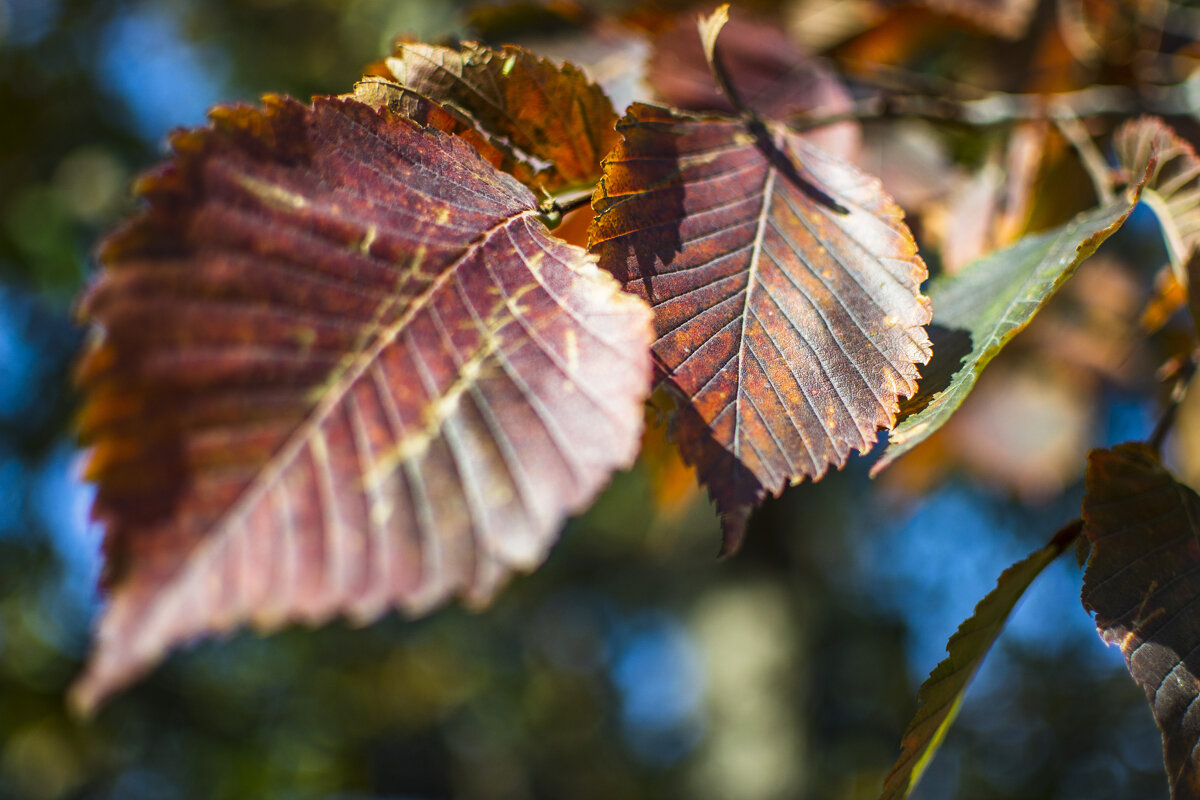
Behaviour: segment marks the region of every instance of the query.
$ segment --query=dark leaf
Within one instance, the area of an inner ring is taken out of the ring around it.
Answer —
[[[727,545],[736,544],[738,517],[762,498],[806,477],[819,478],[831,464],[842,466],[852,449],[869,450],[879,428],[891,426],[901,397],[915,392],[918,364],[929,360],[929,343],[922,327],[931,318],[927,301],[917,291],[926,271],[900,212],[874,180],[780,127],[750,124],[734,119],[697,117],[637,103],[619,126],[624,140],[605,162],[605,175],[592,201],[597,214],[589,246],[629,290],[647,299],[655,309],[657,336],[653,351],[660,379],[680,404],[673,423],[676,439],[727,519]]]
[[[87,709],[149,668],[176,644],[247,622],[267,631],[294,620],[317,624],[339,613],[364,623],[397,606],[417,614],[455,594],[477,604],[488,600],[511,572],[530,570],[542,561],[564,516],[585,506],[613,472],[636,455],[649,379],[649,314],[582,251],[547,234],[531,191],[486,163],[461,141],[351,100],[318,99],[312,107],[272,96],[264,108],[217,108],[210,128],[174,135],[175,159],[138,186],[149,208],[101,247],[102,274],[82,303],[83,315],[95,323],[96,340],[79,367],[82,436],[92,445],[90,476],[99,483],[94,513],[107,523],[108,603],[88,670],[75,689],[74,700]]]
[[[426,117],[428,101],[438,105],[443,113],[431,122],[441,129],[461,135],[478,148],[497,167],[514,175],[528,186],[549,191],[572,186],[592,186],[600,174],[600,161],[616,142],[616,116],[604,91],[570,63],[560,66],[515,45],[496,49],[468,42],[456,49],[403,41],[396,46],[395,55],[374,66],[354,96],[373,105],[388,105],[392,110],[419,119]]]
[[[1089,211],[1064,226],[1049,232],[1026,236],[1011,247],[975,261],[953,276],[943,276],[931,282],[928,291],[935,313],[930,331],[934,342],[934,358],[924,370],[919,394],[906,404],[906,414],[890,435],[888,447],[872,469],[873,476],[942,427],[970,393],[983,369],[1028,322],[1079,265],[1122,225],[1138,201],[1141,184],[1136,184],[1106,206]]]
[[[1200,496],[1174,479],[1151,448],[1139,443],[1130,443],[1090,454],[1083,505],[1084,530],[1092,545],[1081,597],[1086,608],[1093,613],[1102,640],[1121,647],[1131,676],[1144,690],[1163,737],[1164,756],[1172,797],[1178,800],[1200,799],[1200,655],[1200,503]]]
[[[918,709],[902,737],[902,753],[885,779],[881,800],[899,800],[908,796],[937,751],[956,716],[969,684],[1006,623],[1017,603],[1036,577],[1078,537],[1078,521],[1061,532],[1046,546],[1005,570],[998,579],[996,587],[981,600],[970,617],[962,623],[947,644],[948,657],[936,666],[918,691]]]
[[[784,32],[780,23],[755,20],[737,14],[726,22],[720,36],[721,56],[737,91],[751,109],[765,117],[779,119],[807,111],[831,114],[849,111],[854,106],[850,95],[824,63],[805,54]],[[656,38],[649,66],[649,82],[659,100],[665,104],[686,110],[730,113],[735,111],[728,99],[718,91],[706,59],[703,44],[696,34],[696,24],[693,17],[685,15]],[[861,142],[860,126],[851,120],[804,133],[808,140],[830,153],[849,160],[857,155]]]

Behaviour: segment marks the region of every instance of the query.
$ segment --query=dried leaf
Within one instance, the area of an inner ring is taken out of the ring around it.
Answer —
[[[720,54],[738,94],[753,111],[767,118],[782,119],[794,114],[810,111],[826,114],[848,112],[854,107],[850,94],[823,62],[807,55],[783,32],[780,24],[739,16],[730,19],[721,31]],[[661,103],[685,110],[730,113],[736,111],[728,99],[717,90],[692,18],[685,17],[656,37],[649,66],[649,81]],[[828,152],[847,160],[856,158],[861,146],[861,128],[856,122],[846,121],[804,133],[805,138]]]
[[[1155,213],[1162,227],[1172,265],[1180,282],[1187,284],[1185,266],[1191,254],[1200,244],[1200,162],[1192,146],[1159,118],[1146,116],[1125,123],[1114,136],[1113,141],[1120,167],[1136,177],[1153,152],[1158,157],[1146,183],[1142,199]]]
[[[466,138],[495,166],[518,177],[525,185],[550,191],[573,186],[591,186],[599,176],[601,159],[614,146],[616,114],[603,91],[570,62],[561,66],[517,46],[494,49],[468,41],[453,49],[420,43],[399,42],[393,56],[370,68],[365,88],[356,89],[356,98],[375,106],[384,105],[407,116],[424,119],[428,102],[436,103],[443,113],[430,121],[438,127]]]
[[[103,272],[84,300],[82,313],[96,324],[97,340],[80,365],[82,436],[93,445],[89,473],[99,484],[94,513],[107,523],[109,601],[87,672],[74,689],[75,702],[88,709],[151,667],[177,644],[248,622],[268,631],[295,620],[317,624],[339,613],[364,623],[397,606],[416,614],[455,594],[484,603],[508,575],[540,564],[564,516],[586,505],[614,471],[636,455],[649,379],[649,312],[599,269],[584,251],[551,237],[539,219],[536,197],[511,177],[497,172],[461,141],[351,100],[318,99],[312,107],[270,96],[264,108],[217,108],[210,128],[174,135],[175,160],[140,183],[149,208],[102,245]]]
[[[892,425],[901,395],[914,393],[918,364],[929,359],[929,343],[922,327],[930,318],[928,303],[917,291],[926,271],[900,212],[874,180],[782,128],[723,118],[703,118],[638,103],[618,126],[624,140],[605,162],[605,175],[592,200],[597,213],[589,246],[629,290],[647,299],[655,307],[657,339],[653,349],[660,380],[679,400],[673,431],[687,461],[695,465],[726,520],[727,546],[736,546],[740,517],[769,492],[777,495],[787,484],[824,475],[829,465],[844,465],[851,449],[870,450],[878,428]]]
[[[927,289],[935,312],[930,332],[934,342],[934,358],[924,370],[919,394],[906,403],[905,415],[890,435],[887,450],[871,469],[874,476],[946,423],[970,393],[983,369],[1028,322],[1071,274],[1098,246],[1122,225],[1138,201],[1141,183],[1134,185],[1108,205],[1086,212],[1066,225],[1052,231],[1024,237],[1013,246],[974,262],[955,275],[935,279]]]
[[[967,21],[997,36],[1012,39],[1018,39],[1025,35],[1037,6],[1037,0],[919,0],[920,4],[938,12]]]
[[[1048,545],[1005,570],[998,579],[996,587],[981,600],[970,617],[962,623],[947,644],[948,656],[936,666],[918,691],[918,708],[901,739],[902,753],[884,781],[881,800],[899,800],[908,797],[932,759],[957,715],[968,686],[1020,599],[1036,577],[1077,538],[1079,529],[1077,522],[1055,536]]]
[[[698,21],[698,26],[703,52],[706,60],[710,67],[713,68],[717,38],[729,20],[729,3],[718,6],[709,16],[701,16]]]
[[[1143,688],[1163,737],[1164,755],[1172,799],[1191,800],[1200,797],[1200,657],[1200,523],[1200,495],[1178,483],[1162,465],[1152,449],[1140,443],[1129,443],[1090,454],[1083,508],[1084,530],[1092,545],[1081,597],[1086,608],[1093,613],[1102,640],[1121,647],[1131,676]]]

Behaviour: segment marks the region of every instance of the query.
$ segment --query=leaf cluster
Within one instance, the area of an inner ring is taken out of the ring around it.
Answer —
[[[724,529],[723,554],[739,548],[753,508],[795,483],[818,480],[891,432],[873,475],[936,436],[976,387],[982,372],[1142,201],[1161,219],[1171,261],[1152,305],[1161,319],[1194,299],[1200,165],[1190,144],[1160,117],[1132,118],[1145,104],[1125,86],[1029,87],[1029,93],[931,91],[914,76],[840,75],[770,24],[743,19],[724,6],[698,20],[659,26],[627,19],[608,38],[654,36],[650,98],[637,94],[619,119],[612,102],[625,85],[515,45],[399,43],[346,94],[213,108],[208,127],[173,133],[171,160],[137,182],[143,209],[99,246],[100,272],[78,305],[93,334],[78,362],[79,427],[106,532],[105,608],[89,665],[72,697],[89,711],[186,642],[250,625],[261,631],[341,617],[367,624],[393,608],[418,616],[454,597],[482,607],[510,577],[542,563],[566,517],[581,510],[639,453],[645,406],[656,389],[669,400],[671,441],[712,498]],[[1196,694],[1196,495],[1172,478],[1157,455],[1174,413],[1143,443],[1092,454],[1082,517],[1006,572],[948,644],[949,656],[930,676],[882,796],[906,797],[947,731],[968,684],[1026,587],[1076,539],[1092,546],[1082,597],[1106,640],[1119,643],[1161,726],[1173,797],[1198,797]],[[897,132],[913,118],[982,134],[985,152],[962,187],[974,202],[929,211],[916,185],[865,171],[866,124]],[[1033,22],[1034,3],[930,2],[914,19],[940,13],[1000,37],[1019,38]],[[1091,177],[1096,202],[1075,198],[1065,218],[1038,221],[1037,197],[1062,162]],[[1178,396],[1195,370],[1195,330],[1172,367]],[[571,240],[564,219],[591,202],[587,237]],[[902,205],[914,214],[935,247],[919,246]],[[598,38],[595,20],[570,22]],[[1169,111],[1175,87],[1157,93]],[[1097,148],[1111,138],[1114,164]]]

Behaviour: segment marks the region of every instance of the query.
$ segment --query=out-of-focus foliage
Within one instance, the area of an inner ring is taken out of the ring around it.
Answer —
[[[588,514],[571,522],[545,570],[507,591],[485,617],[452,608],[412,625],[393,618],[366,630],[293,631],[266,641],[244,635],[178,655],[165,669],[86,724],[65,714],[62,694],[80,664],[94,607],[97,531],[84,523],[90,496],[79,484],[67,428],[73,401],[64,388],[69,357],[80,337],[64,304],[91,271],[95,236],[132,209],[129,179],[159,158],[167,127],[199,124],[210,104],[281,90],[298,96],[345,91],[405,31],[426,39],[465,30],[454,5],[384,0],[0,0],[0,497],[0,797],[7,798],[694,798],[875,797],[912,711],[916,684],[940,658],[945,640],[1002,571],[1078,510],[1079,482],[1048,500],[1014,503],[1009,478],[946,474],[946,457],[989,437],[978,417],[944,428],[886,472],[872,491],[859,465],[769,502],[754,519],[748,546],[734,561],[714,563],[715,520],[696,493],[668,491],[666,478],[681,471],[669,454],[621,476]],[[1156,731],[1137,688],[1098,643],[1078,603],[1079,570],[1061,560],[1048,568],[966,697],[958,723],[914,797],[1121,799],[1166,793]],[[1025,39],[1001,43],[956,17],[882,3],[798,0],[781,5],[753,4],[855,75],[895,81],[953,75],[964,91],[1066,89],[1137,73],[1168,83],[1186,78],[1194,59],[1185,36],[1163,24],[1164,58],[1132,59],[1116,19],[1094,19],[1068,37],[1053,26],[1057,3],[1042,2]],[[1151,368],[1188,337],[1178,314],[1132,359],[1112,286],[1144,285],[1164,258],[1152,217],[1138,212],[1106,248],[1107,273],[1089,263],[990,369],[1050,371],[1088,389],[1089,411],[1079,423],[1096,444],[1143,438],[1153,425]],[[862,163],[909,212],[951,205],[952,174],[969,175],[994,152],[988,133],[909,124],[866,131]],[[1046,151],[1026,225],[1035,231],[1065,222],[1090,190],[1087,177],[1060,140]],[[1050,404],[1032,403],[1025,427],[1054,425]],[[1167,23],[1186,19],[1171,3]],[[1193,132],[1186,115],[1171,124]]]

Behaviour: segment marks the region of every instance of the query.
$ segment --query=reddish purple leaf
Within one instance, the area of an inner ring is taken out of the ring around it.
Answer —
[[[592,202],[597,213],[589,246],[629,290],[647,299],[655,309],[657,340],[653,349],[660,380],[679,400],[674,432],[687,460],[694,464],[727,521],[727,546],[735,545],[745,509],[805,477],[819,479],[831,464],[842,466],[853,448],[863,453],[875,443],[877,429],[893,425],[900,397],[915,393],[919,365],[931,356],[924,325],[930,320],[929,304],[917,291],[927,272],[900,212],[877,182],[779,126],[760,126],[726,118],[694,116],[636,103],[618,127],[624,140],[605,162],[605,174]]]
[[[107,605],[93,655],[73,698],[88,709],[151,667],[176,644],[249,622],[266,631],[291,621],[319,623],[338,613],[364,623],[397,606],[417,614],[455,594],[477,604],[488,600],[511,572],[529,570],[542,561],[564,516],[585,506],[613,472],[636,456],[649,378],[649,313],[578,249],[548,235],[532,193],[454,138],[352,100],[319,98],[312,107],[270,96],[264,108],[217,108],[209,128],[174,135],[175,159],[138,186],[149,208],[102,245],[103,271],[81,305],[97,334],[80,367],[83,436],[93,447],[89,475],[99,483],[94,513],[107,523]]]

